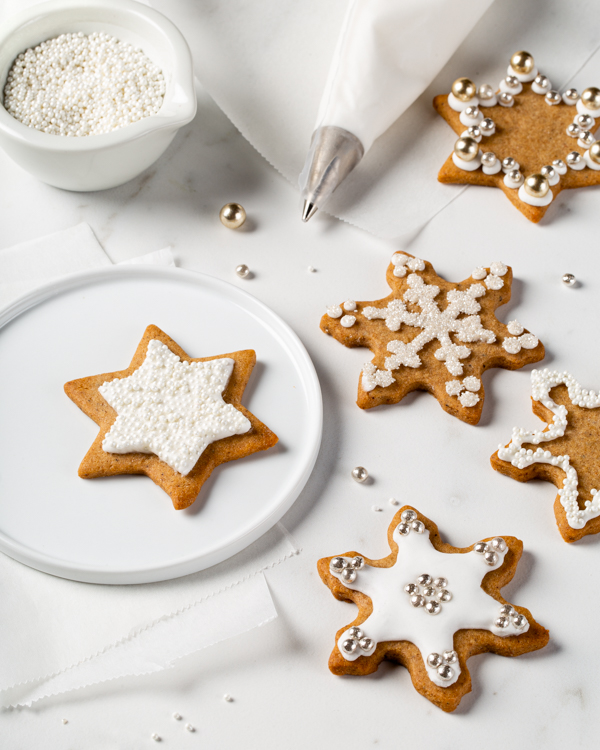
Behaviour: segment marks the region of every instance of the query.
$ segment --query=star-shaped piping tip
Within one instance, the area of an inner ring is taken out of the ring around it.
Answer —
[[[483,407],[484,393],[481,377],[484,371],[493,367],[516,369],[544,358],[544,346],[515,319],[504,326],[495,316],[495,308],[509,301],[511,295],[512,269],[501,262],[475,268],[469,278],[459,283],[451,283],[438,276],[430,263],[405,253],[394,253],[386,278],[393,292],[388,297],[372,302],[347,301],[340,305],[331,305],[321,320],[321,329],[348,347],[368,347],[375,357],[364,366],[359,382],[357,405],[363,409],[400,402],[411,391],[424,390],[433,394],[446,412],[470,424],[478,424]]]
[[[495,537],[464,548],[457,548],[441,541],[436,525],[407,505],[395,515],[387,533],[391,553],[383,559],[371,560],[354,551],[318,560],[318,572],[337,600],[355,602],[359,611],[355,620],[338,631],[328,667],[336,675],[365,675],[375,672],[384,659],[398,662],[409,670],[413,684],[418,692],[445,711],[453,711],[472,686],[466,662],[470,656],[485,652],[514,656],[542,648],[548,642],[549,632],[536,622],[528,610],[508,603],[502,597],[499,590],[513,578],[523,547],[522,542],[511,536]]]
[[[272,447],[279,438],[240,403],[256,360],[255,351],[249,350],[192,360],[169,336],[152,324],[146,330],[129,367],[125,370],[82,378],[65,384],[65,392],[82,410],[100,426],[100,432],[79,467],[79,475],[85,479],[125,474],[145,474],[169,494],[176,510],[186,508],[194,502],[203,484],[217,465]]]
[[[600,145],[594,137],[600,115],[600,89],[593,87],[584,90],[580,96],[576,89],[570,88],[561,93],[553,89],[549,79],[538,72],[533,57],[523,50],[513,55],[504,78],[497,89],[486,83],[477,88],[471,80],[464,78],[455,80],[450,94],[435,96],[433,106],[459,136],[452,154],[441,168],[438,178],[441,183],[479,185],[500,188],[514,205],[532,222],[539,222],[553,200],[562,190],[600,184]]]
[[[569,373],[544,369],[531,371],[533,413],[547,423],[543,430],[514,429],[509,445],[501,445],[491,458],[492,468],[523,483],[536,477],[551,482],[560,489],[553,506],[558,529],[566,542],[574,542],[587,535],[600,533],[600,396],[596,391],[584,389]]]

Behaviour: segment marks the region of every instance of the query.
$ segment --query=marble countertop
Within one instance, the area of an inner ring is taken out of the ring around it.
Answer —
[[[377,299],[388,293],[384,275],[391,254],[399,248],[432,261],[438,273],[453,281],[468,277],[473,267],[501,260],[514,267],[513,300],[497,314],[504,322],[516,317],[546,344],[546,366],[569,370],[585,387],[600,388],[597,339],[600,316],[600,258],[596,248],[599,188],[563,192],[540,226],[528,223],[497,190],[469,188],[408,243],[383,241],[324,214],[303,225],[298,193],[251,148],[206,94],[199,90],[198,114],[151,169],[121,188],[93,194],[68,193],[36,182],[0,153],[1,248],[87,221],[115,263],[171,244],[179,265],[232,281],[272,307],[299,334],[314,361],[323,388],[325,421],[322,448],[311,480],[283,521],[302,549],[300,556],[265,574],[280,617],[272,623],[180,661],[173,669],[152,676],[119,680],[41,701],[31,708],[0,712],[2,748],[93,748],[99,750],[153,747],[152,732],[160,734],[164,747],[227,749],[243,745],[262,748],[413,747],[475,748],[504,743],[550,748],[591,747],[597,733],[599,652],[593,645],[600,612],[600,540],[590,536],[574,546],[563,543],[552,515],[556,488],[545,482],[517,483],[492,471],[488,459],[499,443],[508,441],[513,425],[539,426],[530,409],[530,366],[514,373],[496,369],[483,375],[487,398],[480,425],[474,428],[448,416],[428,394],[411,395],[399,405],[363,412],[354,405],[358,372],[368,356],[364,350],[347,350],[318,329],[324,306],[346,299]],[[455,713],[447,716],[415,692],[406,669],[385,663],[376,674],[361,679],[333,677],[326,666],[336,630],[354,617],[355,606],[336,601],[317,577],[317,558],[355,548],[374,558],[387,553],[386,532],[394,511],[389,497],[413,504],[438,524],[445,540],[459,547],[494,534],[512,534],[524,540],[525,552],[515,579],[503,592],[513,603],[525,605],[552,635],[545,650],[511,660],[487,654],[469,660],[474,687]],[[247,227],[234,233],[218,222],[219,208],[228,201],[241,201],[248,213]],[[357,463],[368,468],[373,481],[361,486],[349,474]],[[243,281],[234,274],[238,263],[248,264],[254,277]],[[566,271],[580,279],[578,288],[566,288],[560,281]],[[174,722],[172,712],[180,712],[185,722]],[[187,733],[185,721],[197,729]]]

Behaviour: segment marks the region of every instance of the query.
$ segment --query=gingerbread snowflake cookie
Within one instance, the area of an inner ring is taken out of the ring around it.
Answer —
[[[79,475],[85,479],[125,474],[145,474],[169,494],[176,510],[186,508],[194,502],[203,484],[217,465],[272,447],[279,438],[241,404],[241,399],[256,360],[255,352],[250,350],[193,360],[169,337],[155,325],[147,328],[128,369],[84,378],[65,383],[65,392],[82,410],[100,426],[100,432],[80,465]]]
[[[444,410],[469,424],[476,424],[480,418],[485,397],[480,375],[491,367],[516,369],[544,358],[544,346],[515,319],[504,326],[495,316],[495,308],[509,301],[511,294],[512,270],[502,262],[494,262],[489,268],[476,267],[468,279],[459,283],[448,282],[437,275],[430,263],[403,253],[395,253],[387,272],[387,281],[393,292],[387,297],[373,302],[357,302],[353,300],[329,307],[321,320],[321,329],[348,347],[368,347],[374,355],[373,360],[364,365],[359,381],[357,405],[365,409],[384,404],[398,403],[412,390],[426,390],[435,396]]]
[[[409,670],[414,687],[425,697],[445,711],[453,711],[472,687],[466,659],[476,654],[490,652],[505,656],[515,656],[542,648],[548,642],[549,632],[536,622],[528,610],[508,603],[499,592],[513,577],[523,548],[522,541],[508,536],[491,538],[461,549],[442,542],[435,524],[407,505],[396,514],[388,530],[391,554],[381,560],[371,560],[353,551],[339,556],[323,558],[318,563],[319,575],[338,600],[354,602],[359,610],[355,620],[337,632],[328,667],[335,674],[367,675],[376,671],[383,659],[399,662]]]
[[[565,541],[573,542],[587,535],[600,532],[600,395],[594,391],[585,389],[569,373],[546,370],[534,370],[531,375],[533,412],[547,423],[543,430],[514,429],[509,445],[501,445],[491,459],[492,468],[523,483],[535,477],[552,482],[559,488],[554,507],[557,524]]]
[[[581,95],[572,87],[561,93],[553,89],[549,79],[538,72],[533,57],[524,50],[512,55],[505,79],[501,80],[496,91],[489,83],[477,87],[470,79],[462,78],[455,81],[450,94],[434,97],[434,107],[459,136],[453,152],[441,169],[438,178],[442,183],[483,185],[500,188],[517,208],[532,222],[540,221],[552,201],[561,190],[600,184],[600,145],[594,137],[600,115],[600,89],[593,87],[585,89]]]

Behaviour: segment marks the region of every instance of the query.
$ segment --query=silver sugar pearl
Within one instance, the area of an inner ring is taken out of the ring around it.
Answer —
[[[355,626],[352,626],[348,631],[348,636],[356,640],[359,640],[364,637],[364,633],[363,632],[359,627]]]
[[[427,658],[427,665],[433,668],[436,668],[442,665],[443,661],[442,656],[436,652],[429,654]]]
[[[507,604],[501,607],[500,611],[500,615],[503,616],[511,616],[514,611],[513,605]]]
[[[548,165],[544,165],[540,170],[540,174],[544,175],[548,180],[553,180],[556,176],[556,171],[553,166]]]
[[[513,157],[507,157],[502,160],[502,169],[506,172],[519,169],[519,164]]]
[[[534,80],[537,86],[541,87],[542,88],[546,88],[550,85],[550,81],[549,80],[545,75],[539,74],[538,74]]]
[[[521,182],[523,181],[523,177],[521,173],[518,169],[514,169],[507,173],[507,180],[516,186],[520,186]]]
[[[344,652],[348,654],[353,654],[356,650],[358,648],[358,644],[356,640],[348,639],[343,641],[341,645]]]
[[[563,275],[562,280],[565,285],[572,287],[576,284],[576,278],[572,273],[567,273]]]
[[[498,561],[499,558],[497,553],[493,551],[487,551],[489,552],[485,553],[484,558],[485,562],[490,566],[496,565]]]
[[[452,595],[450,591],[446,589],[443,589],[438,592],[438,599],[442,602],[446,603],[450,601],[452,599]]]
[[[507,92],[503,92],[499,94],[498,98],[499,102],[505,106],[509,106],[514,102],[514,98],[513,95]]]
[[[495,92],[492,86],[488,84],[484,84],[479,87],[478,91],[478,95],[479,99],[484,100],[488,100],[494,97]]]
[[[482,132],[479,127],[480,126],[470,126],[467,130],[467,135],[472,138],[477,139],[481,137],[482,136]]]
[[[425,605],[425,598],[422,596],[417,594],[412,596],[411,597],[410,601],[413,607],[417,608],[422,607]]]
[[[437,672],[439,676],[442,680],[447,681],[451,679],[454,675],[454,671],[448,664],[443,664],[442,666],[438,667]]]
[[[552,166],[554,166],[557,170],[566,168],[566,165],[564,161],[560,159],[556,159],[552,161]]]
[[[398,525],[397,530],[400,535],[405,536],[409,534],[410,532],[410,528],[409,524],[403,522]]]
[[[244,279],[248,277],[250,273],[248,266],[244,264],[241,264],[236,267],[235,271],[238,276],[239,277]]]
[[[357,574],[353,569],[349,568],[345,568],[341,573],[341,578],[343,582],[348,583],[352,583],[356,580]]]
[[[423,523],[422,522],[417,520],[418,521],[413,521],[411,525],[412,528],[415,533],[421,534],[425,531],[425,527]]]
[[[588,130],[582,132],[579,136],[579,140],[587,147],[591,146],[596,140],[594,135]]]
[[[404,587],[404,591],[411,596],[420,593],[420,587],[413,583],[409,583]]]
[[[448,581],[446,578],[442,577],[438,577],[434,579],[433,584],[436,588],[438,588],[442,589],[447,587],[448,585]]]
[[[403,521],[410,522],[416,519],[417,518],[417,514],[414,510],[410,509],[405,509],[401,514],[401,518]]]
[[[546,93],[545,98],[546,103],[550,105],[554,105],[558,104],[563,100],[559,92],[555,90],[551,90]]]
[[[343,558],[339,557],[334,557],[330,562],[330,569],[335,572],[341,572],[346,566],[346,562]]]
[[[577,151],[572,151],[567,155],[566,160],[567,164],[570,166],[580,163],[582,159],[582,155]]]
[[[423,591],[423,595],[426,597],[433,597],[436,593],[437,590],[432,586],[426,586]]]
[[[566,130],[567,135],[571,137],[576,138],[582,133],[581,129],[577,124],[573,123],[570,123]]]
[[[351,561],[351,566],[356,570],[360,570],[364,565],[364,559],[360,556],[355,556]]]
[[[519,614],[515,617],[513,617],[513,624],[515,628],[519,629],[523,629],[528,623],[527,619],[524,615],[520,614]]]
[[[369,651],[373,647],[374,643],[372,639],[367,637],[363,637],[359,642],[361,649],[365,651]]]
[[[482,541],[477,543],[474,546],[474,551],[479,554],[484,554],[489,551],[488,550],[488,543]]]
[[[474,119],[478,117],[479,115],[479,108],[476,106],[468,106],[464,111],[466,117]]]
[[[495,127],[494,121],[490,118],[486,118],[482,120],[478,127],[479,127],[480,131],[483,135],[487,135],[493,131]]]
[[[439,602],[435,600],[431,600],[425,605],[425,609],[428,614],[435,615],[440,612],[442,608]]]
[[[497,551],[503,552],[507,549],[507,545],[504,539],[500,537],[496,537],[490,542],[491,548]],[[549,174],[545,176],[550,176]]]
[[[444,663],[449,664],[455,664],[458,660],[458,655],[456,651],[452,650],[444,651],[442,655]]]
[[[359,483],[364,483],[368,479],[369,475],[368,471],[364,467],[360,466],[357,466],[352,469],[351,475],[354,480]]]
[[[495,623],[495,627],[503,629],[508,627],[510,623],[510,621],[508,617],[504,616],[501,616],[496,619]]]
[[[492,152],[484,152],[481,157],[481,162],[483,166],[492,167],[496,164],[497,160],[496,155]]]
[[[580,114],[576,116],[574,124],[578,125],[581,129],[585,130],[589,130],[593,127],[595,123],[595,119],[589,115],[585,114]]]
[[[519,81],[517,77],[512,75],[507,75],[505,79],[505,84],[510,88],[517,89],[519,86]]]
[[[422,574],[417,578],[417,582],[421,585],[425,586],[429,586],[431,585],[433,580],[431,576],[428,574]]]
[[[564,92],[563,96],[569,101],[575,103],[579,97],[579,94],[576,88],[569,88]]]

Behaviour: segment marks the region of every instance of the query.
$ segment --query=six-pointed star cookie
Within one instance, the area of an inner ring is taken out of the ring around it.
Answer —
[[[85,479],[123,474],[145,474],[170,495],[175,509],[185,509],[194,502],[203,484],[217,465],[272,447],[279,438],[241,404],[241,399],[256,360],[255,351],[249,350],[192,360],[168,335],[151,324],[146,330],[128,369],[74,380],[65,384],[65,393],[100,426],[100,432],[79,467],[79,475]]]
[[[561,534],[566,542],[573,542],[587,535],[600,533],[600,397],[597,393],[584,389],[569,373],[535,369],[531,374],[533,412],[548,424],[542,431],[531,431],[515,428],[511,442],[506,446],[500,445],[498,451],[490,458],[494,469],[521,482],[525,482],[535,477],[554,483],[559,489],[554,505],[555,517]]]
[[[490,268],[477,267],[470,277],[461,283],[447,282],[436,274],[430,263],[403,253],[395,253],[387,272],[387,281],[393,292],[387,297],[373,302],[347,301],[341,305],[332,305],[321,319],[321,329],[348,347],[368,347],[374,355],[373,360],[365,365],[359,380],[357,405],[365,409],[379,405],[397,403],[413,390],[426,390],[435,396],[444,410],[470,424],[478,423],[483,408],[484,392],[480,377],[485,370],[495,367],[516,369],[544,358],[544,346],[515,319],[504,326],[494,315],[495,308],[509,301],[511,294],[512,270],[503,263],[492,263]]]
[[[508,157],[514,159],[523,177],[512,185],[505,182],[505,172],[501,169],[494,174],[485,174],[481,167],[471,171],[458,167],[451,154],[440,170],[438,180],[443,183],[480,185],[500,188],[514,205],[532,222],[540,222],[549,205],[530,205],[522,199],[523,194],[522,181],[530,175],[539,174],[544,167],[553,166],[556,173],[549,186],[555,199],[562,190],[600,184],[600,164],[586,164],[584,160],[576,161],[574,169],[567,157],[572,151],[584,155],[591,144],[581,145],[573,128],[574,138],[567,135],[567,129],[579,114],[588,114],[588,125],[578,128],[582,135],[586,130],[593,134],[598,126],[593,118],[600,116],[600,111],[578,106],[576,91],[570,100],[551,90],[550,82],[543,75],[533,81],[529,75],[522,75],[519,82],[517,72],[509,66],[508,73],[518,80],[511,96],[514,103],[510,106],[495,105],[487,107],[485,100],[474,96],[463,104],[479,104],[480,115],[493,121],[496,130],[488,136],[483,132],[479,143],[480,153],[491,152],[501,161]],[[433,100],[434,108],[460,137],[468,129],[467,122],[476,127],[475,121],[470,121],[449,105],[449,95],[438,95]],[[501,84],[501,92],[510,93],[511,87],[506,85],[506,78]],[[563,163],[556,169],[555,160],[559,160]],[[548,99],[557,102],[549,105]],[[543,81],[541,87],[536,81]],[[511,172],[514,166],[506,170]]]
[[[420,693],[445,711],[453,711],[472,686],[466,662],[470,656],[485,652],[514,656],[542,648],[548,642],[549,632],[535,621],[528,610],[508,604],[500,595],[500,589],[512,579],[523,548],[521,540],[507,536],[484,540],[467,548],[457,548],[442,542],[436,525],[406,505],[394,518],[388,530],[388,540],[392,553],[383,559],[371,560],[353,551],[340,556],[322,558],[318,563],[319,575],[338,600],[355,602],[359,611],[355,620],[337,632],[328,667],[335,674],[365,675],[375,672],[383,659],[399,662],[409,670],[414,686]]]

